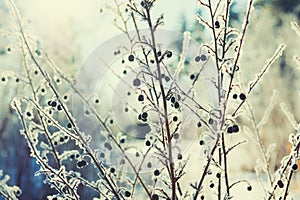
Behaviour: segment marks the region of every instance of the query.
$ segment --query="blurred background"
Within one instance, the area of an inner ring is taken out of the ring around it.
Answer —
[[[288,135],[294,131],[292,126],[280,109],[279,102],[284,102],[289,110],[294,114],[295,120],[299,122],[300,114],[299,91],[300,87],[298,66],[293,59],[294,55],[299,55],[300,39],[291,28],[290,21],[300,22],[300,0],[256,0],[255,9],[252,15],[241,62],[241,69],[245,75],[241,82],[245,88],[250,80],[252,80],[273,53],[279,44],[284,43],[287,47],[282,57],[277,61],[256,90],[250,100],[255,110],[254,115],[259,119],[263,116],[265,109],[269,104],[274,89],[279,90],[275,105],[267,124],[263,129],[263,141],[266,146],[275,142],[278,146],[272,155],[272,166],[275,171],[281,159],[288,151],[286,147]],[[16,2],[26,30],[60,68],[63,72],[76,78],[76,73],[87,56],[99,45],[121,31],[114,25],[119,23],[119,18],[109,6],[114,6],[114,1],[90,0],[24,0]],[[47,195],[53,193],[48,185],[43,185],[43,176],[33,176],[38,167],[34,159],[29,156],[29,150],[23,137],[18,133],[21,127],[17,116],[10,107],[10,103],[13,97],[22,95],[22,88],[15,82],[8,79],[10,71],[22,72],[22,56],[14,50],[18,48],[18,38],[13,34],[16,29],[16,22],[11,16],[5,1],[0,1],[0,72],[1,76],[0,93],[0,168],[11,177],[9,184],[20,186],[23,194],[20,199],[46,199]],[[180,0],[176,1],[166,0],[159,0],[154,10],[154,15],[165,14],[164,28],[181,32],[191,31],[192,39],[200,43],[210,41],[209,36],[197,22],[195,15],[202,12],[196,1]],[[257,147],[253,145],[253,149],[246,149],[236,152],[237,156],[242,156],[247,153],[247,158],[231,167],[232,171],[253,173],[258,153]],[[245,10],[245,3],[232,5],[230,25],[239,27]],[[245,134],[240,134],[236,140],[246,137]]]

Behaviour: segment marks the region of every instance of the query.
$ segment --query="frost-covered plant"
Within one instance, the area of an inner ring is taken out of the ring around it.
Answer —
[[[247,180],[234,180],[230,179],[228,155],[245,141],[232,145],[226,139],[241,131],[239,119],[245,112],[251,113],[252,107],[248,110],[244,108],[253,91],[276,60],[283,52],[285,45],[280,45],[253,80],[246,86],[241,84],[243,73],[240,61],[254,0],[249,0],[241,28],[234,28],[230,23],[230,11],[233,1],[229,0],[207,1],[198,0],[201,11],[197,16],[199,22],[212,39],[201,45],[193,42],[190,33],[186,32],[181,36],[170,31],[161,30],[164,20],[164,16],[153,17],[152,11],[156,4],[156,0],[128,1],[121,3],[114,1],[115,5],[113,11],[117,14],[116,25],[125,35],[116,46],[112,41],[108,49],[99,49],[104,54],[92,54],[91,59],[97,57],[96,61],[85,63],[77,80],[64,74],[30,36],[23,27],[18,11],[12,0],[7,3],[17,23],[20,51],[23,57],[24,74],[17,75],[24,85],[25,93],[12,101],[12,107],[16,110],[23,128],[20,132],[26,139],[32,155],[40,167],[36,174],[45,176],[45,182],[58,192],[48,197],[50,199],[62,198],[67,199],[94,198],[105,199],[128,199],[146,197],[153,200],[160,199],[204,199],[208,198],[227,199],[233,198],[232,191],[236,184],[246,184],[245,190],[251,191],[252,187]],[[190,173],[187,169],[191,155],[184,154],[191,138],[199,144],[198,148],[202,155],[202,160],[198,166],[192,166],[198,170],[187,183],[183,179]],[[98,66],[99,62],[103,68],[99,85],[100,89],[93,90],[94,94],[86,92],[95,85],[94,80],[82,76],[86,73],[92,77],[98,71],[85,66],[94,65]],[[259,135],[259,129],[265,122],[264,117],[258,125],[252,117],[259,146],[264,156],[263,165],[268,165],[269,153],[272,149],[265,151]],[[292,153],[283,163],[280,175],[281,182],[288,165],[297,159]],[[297,139],[290,138],[293,145],[292,152],[298,152]],[[112,49],[110,60],[97,59]],[[283,199],[287,197],[289,184],[276,184],[285,188]],[[104,103],[111,95],[112,109]],[[266,170],[272,185],[274,181],[267,166]],[[134,126],[138,131],[134,135],[129,128]],[[266,110],[266,118],[269,114],[273,104]],[[170,43],[166,45],[166,41],[174,38]],[[270,190],[270,197],[275,195]],[[286,178],[288,183],[291,175]],[[289,167],[288,172],[293,174]]]
[[[14,200],[18,199],[18,198],[21,194],[22,193],[21,189],[17,186],[9,186],[7,182],[9,181],[10,177],[9,175],[5,175],[3,174],[3,170],[0,170],[0,196],[1,196],[8,200]]]

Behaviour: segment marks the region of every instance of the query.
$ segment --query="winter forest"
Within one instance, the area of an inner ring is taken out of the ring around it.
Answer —
[[[0,200],[30,199],[67,200],[91,199],[98,200],[148,199],[153,200],[222,200],[237,199],[249,200],[258,199],[275,200],[300,199],[300,103],[300,0],[87,0],[22,0],[2,0],[0,7]]]

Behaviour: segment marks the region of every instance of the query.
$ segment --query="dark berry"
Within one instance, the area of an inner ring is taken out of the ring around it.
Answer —
[[[208,121],[208,122],[211,126],[214,122],[214,121],[211,117]]]
[[[99,156],[101,158],[105,158],[105,153],[101,152]]]
[[[183,156],[182,155],[180,152],[177,156],[177,159],[180,160],[181,160]]]
[[[172,56],[172,52],[170,51],[168,51],[166,55],[168,57],[166,58],[171,58]]]
[[[195,75],[193,74],[191,74],[190,77],[191,80],[195,79]]]
[[[143,118],[141,119],[143,122],[147,122],[147,118]]]
[[[179,134],[177,133],[176,133],[173,135],[174,139],[178,139],[179,138]]]
[[[170,77],[169,76],[165,76],[165,81],[168,82],[170,81]]]
[[[156,176],[159,176],[160,175],[160,171],[156,169],[154,172],[155,177]]]
[[[218,28],[220,28],[220,24],[219,21],[216,21],[215,23],[215,27]]]
[[[201,146],[205,144],[206,143],[202,140],[201,139],[199,143]]]
[[[173,119],[174,122],[178,121],[178,117],[176,116],[174,116]]]
[[[105,146],[108,150],[112,150],[112,147],[110,143],[107,142],[104,144],[104,148]]]
[[[202,126],[201,122],[198,122],[197,125],[198,129],[199,128]]]
[[[125,160],[123,158],[120,162],[120,165],[124,165],[125,164]]]
[[[67,126],[67,128],[72,128],[72,124],[70,123],[68,123]]]
[[[239,98],[243,101],[246,99],[246,95],[243,93],[242,92],[239,96]]]
[[[148,139],[145,144],[147,145],[145,146],[150,146],[151,144],[151,143]]]
[[[252,189],[252,186],[248,186],[247,189],[249,191],[253,190]]]
[[[84,160],[79,161],[77,163],[77,167],[80,168],[81,168],[87,165],[87,162]]]
[[[211,189],[212,188],[214,187],[214,183],[212,183],[209,185]]]
[[[278,188],[283,188],[284,186],[284,185],[282,181],[283,180],[278,180],[277,185],[280,187]]]
[[[126,197],[130,197],[131,195],[132,194],[128,191],[126,191],[125,194]]]
[[[41,51],[39,50],[35,50],[35,54],[36,52],[37,56],[40,56],[41,55]]]
[[[179,107],[179,103],[177,102],[174,103],[174,108],[178,109]]]
[[[227,128],[227,133],[233,133],[233,129],[231,125],[230,127]]]
[[[52,101],[50,105],[53,107],[56,107],[57,105],[57,104],[54,100],[53,103]]]
[[[143,112],[141,116],[143,119],[144,117],[144,119],[148,117],[148,113],[147,112]]]
[[[1,79],[2,82],[5,82],[6,80],[5,76],[4,78],[3,76]]]
[[[207,58],[206,55],[202,54],[204,55],[201,55],[200,59],[202,60],[200,61],[206,61]]]
[[[218,172],[216,175],[217,178],[220,178],[221,176],[220,172],[219,174]]]
[[[62,106],[60,104],[57,106],[57,110],[60,111],[62,110]]]
[[[141,85],[141,80],[137,78],[133,80],[133,84],[136,88],[137,87]]]
[[[298,168],[298,165],[296,163],[292,165],[292,169],[295,170],[299,169]]]
[[[125,143],[125,138],[121,138],[120,141],[120,143]]]
[[[113,167],[111,167],[110,170],[111,173],[115,173],[115,168]]]
[[[205,198],[203,194],[200,198],[202,200],[206,199]]]
[[[176,98],[172,96],[171,98],[171,102],[174,103],[175,103],[176,99]]]
[[[151,200],[159,200],[159,196],[157,194],[153,194],[151,197]]]
[[[239,132],[239,128],[238,125],[233,125],[232,128],[232,132],[236,133]]]
[[[196,56],[195,58],[195,62],[199,62],[201,59],[201,57],[200,56]]]
[[[159,56],[161,56],[161,51],[158,51],[157,54]]]
[[[135,61],[134,60],[134,56],[132,54],[128,56],[128,60],[131,62]]]
[[[152,163],[150,162],[148,162],[147,165],[148,168],[151,168],[152,167]]]
[[[144,101],[144,97],[141,93],[138,97],[138,101]]]
[[[233,96],[233,99],[237,99],[238,95],[237,94],[233,94],[232,98]]]

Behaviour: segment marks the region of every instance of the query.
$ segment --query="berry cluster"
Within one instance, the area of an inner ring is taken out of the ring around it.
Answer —
[[[244,101],[245,99],[246,101],[246,95],[244,93],[240,93],[239,96],[240,100]],[[238,97],[238,95],[237,94],[233,94],[233,99],[237,99]]]
[[[229,126],[227,129],[227,133],[235,133],[239,132],[239,126],[237,125],[232,125],[234,126]]]

